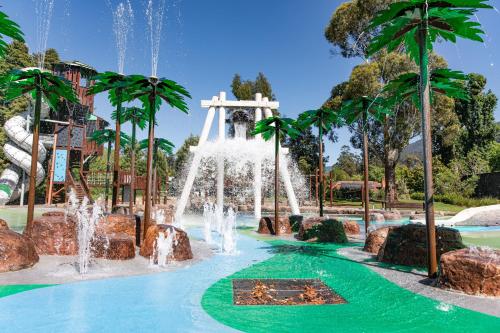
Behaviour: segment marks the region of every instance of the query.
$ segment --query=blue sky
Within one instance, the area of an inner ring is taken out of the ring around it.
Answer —
[[[191,111],[189,116],[164,107],[160,113],[157,136],[171,139],[178,147],[189,134],[200,134],[207,110],[200,108],[200,99],[209,99],[220,91],[227,91],[230,97],[230,83],[234,73],[239,73],[245,78],[254,78],[260,70],[264,72],[271,82],[275,93],[281,104],[281,113],[294,118],[301,112],[321,105],[334,85],[347,79],[353,66],[360,63],[359,59],[346,59],[330,54],[331,47],[322,35],[334,9],[343,1],[325,0],[167,0],[168,8],[162,36],[158,76],[171,78],[186,86],[194,98],[189,103]],[[112,27],[112,13],[107,1],[116,6],[119,0],[55,0],[54,13],[47,46],[57,48],[63,60],[79,60],[92,65],[100,71],[117,69],[117,55]],[[497,10],[479,12],[478,17],[488,35],[484,44],[460,40],[457,46],[443,43],[437,46],[437,51],[446,57],[451,68],[485,74],[490,88],[500,97],[500,14]],[[134,33],[129,48],[125,70],[126,74],[151,74],[150,47],[146,37],[145,0],[131,0],[135,12]],[[26,35],[27,42],[30,47],[35,46],[35,11],[32,0],[9,0],[3,5],[3,10],[20,24]],[[332,162],[336,160],[341,145],[349,143],[349,133],[345,129],[339,131],[340,141],[334,144],[328,142],[326,152]],[[96,98],[96,113],[109,120],[112,109],[103,95]],[[500,121],[500,112],[497,108],[496,119]]]

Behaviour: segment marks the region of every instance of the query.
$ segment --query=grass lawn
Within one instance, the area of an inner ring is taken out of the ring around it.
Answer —
[[[468,245],[479,246],[488,246],[488,247],[500,249],[500,231],[496,231],[492,232],[484,232],[468,233],[462,234],[463,242]]]
[[[450,212],[457,213],[467,208],[468,207],[464,207],[453,205],[447,204],[439,202],[435,202],[435,211],[445,211]],[[361,207],[361,201],[338,200],[340,201],[334,201],[333,206],[346,206]],[[370,208],[382,209],[382,203],[372,202],[370,204]],[[401,202],[410,203],[421,203],[421,201],[414,200],[408,199],[410,200],[400,200]],[[325,208],[330,207],[329,201],[325,201]]]

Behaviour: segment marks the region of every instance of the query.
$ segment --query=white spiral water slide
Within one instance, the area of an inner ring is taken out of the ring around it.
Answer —
[[[26,192],[29,187],[29,177],[31,170],[33,134],[27,130],[27,123],[26,116],[30,113],[27,111],[22,114],[13,117],[6,121],[4,128],[6,134],[10,140],[4,146],[4,153],[11,164],[2,173],[0,177],[0,205],[3,205],[20,197],[23,187]],[[45,178],[45,171],[41,163],[46,159],[47,151],[43,144],[41,139],[38,148],[38,158],[36,178],[37,187]],[[49,108],[47,104],[42,103],[41,119],[48,117]],[[23,171],[28,175],[25,179],[23,184],[22,175]]]

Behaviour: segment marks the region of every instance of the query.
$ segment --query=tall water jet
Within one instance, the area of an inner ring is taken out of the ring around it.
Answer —
[[[162,27],[163,29],[163,19],[166,6],[165,4],[165,0],[148,0],[146,6],[146,10],[145,12],[147,20],[148,28],[148,37],[150,41],[151,47],[151,62],[152,70],[151,77],[157,77],[158,62],[160,50]]]
[[[221,253],[230,254],[236,253],[236,220],[237,214],[230,206],[225,215],[219,207],[215,204],[209,203],[205,203],[204,206],[203,216],[204,228],[204,238],[206,243],[216,245]]]
[[[153,266],[166,267],[170,259],[173,255],[174,248],[177,244],[176,236],[176,232],[173,227],[168,233],[160,232],[156,241],[154,249],[153,254],[150,258],[150,265]]]
[[[133,32],[134,14],[131,3],[127,0],[126,2],[120,2],[117,6],[113,11],[113,30],[114,32],[118,55],[118,69],[120,74],[124,74],[124,69],[129,38],[130,38]]]
[[[39,68],[44,68],[45,60],[45,52],[47,47],[48,39],[52,17],[54,5],[55,0],[35,0],[36,26],[36,44],[37,64]]]
[[[96,229],[98,222],[104,215],[101,200],[97,200],[93,205],[91,210],[88,209],[89,199],[85,196],[76,212],[77,224],[78,254],[78,270],[81,275],[87,274],[90,262],[92,247],[92,242],[94,238]]]

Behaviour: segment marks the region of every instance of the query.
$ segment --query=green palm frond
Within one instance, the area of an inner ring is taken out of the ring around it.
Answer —
[[[418,32],[423,27],[428,27],[428,37],[426,45],[429,50],[433,50],[433,44],[439,37],[447,41],[456,42],[457,37],[478,41],[483,41],[481,35],[485,33],[480,29],[480,23],[470,20],[480,8],[493,8],[484,0],[410,0],[392,3],[386,10],[380,12],[371,22],[369,29],[381,28],[380,32],[373,40],[368,49],[368,54],[372,55],[384,48],[391,52],[403,45],[414,60],[419,64],[419,41]]]
[[[4,56],[8,45],[4,38],[8,37],[21,42],[24,42],[23,33],[20,28],[18,24],[11,20],[9,18],[5,13],[0,11],[0,59]]]
[[[256,123],[254,131],[253,130],[252,135],[256,135],[261,134],[264,140],[269,141],[274,135],[279,134],[281,138],[288,136],[292,138],[298,137],[301,133],[296,121],[290,118],[281,118],[277,116],[264,119]]]
[[[431,73],[430,77],[431,89],[431,99],[437,94],[445,95],[457,99],[468,100],[469,96],[463,86],[463,82],[467,79],[466,75],[460,71],[455,71],[445,68],[447,69],[434,69]],[[419,94],[419,89],[420,75],[416,73],[406,73],[391,81],[384,87],[384,92],[393,103],[399,103],[411,99],[414,105],[418,106],[420,105]]]
[[[381,97],[373,98],[365,96],[353,99],[344,102],[341,112],[342,117],[347,124],[350,125],[357,121],[366,118],[372,118],[380,122],[384,121],[387,116],[391,115],[393,106],[392,101]]]
[[[17,70],[13,70],[6,75],[0,78],[0,88],[4,92],[6,101],[15,99],[28,93],[31,93],[35,98],[36,89],[39,87],[45,100],[52,109],[57,110],[57,106],[61,99],[61,98],[77,104],[79,101],[75,93],[72,85],[69,81],[54,75],[51,72],[34,68],[35,69]]]
[[[127,107],[122,109],[121,113],[120,122],[122,124],[128,122],[135,123],[133,124],[137,125],[140,129],[145,130],[148,119],[147,112],[143,108],[135,107]],[[112,120],[116,120],[118,116],[117,114],[117,110],[112,111]]]
[[[91,138],[90,136],[89,141],[91,141],[95,142],[99,145],[101,145],[109,143],[114,143],[116,138],[116,131],[111,129],[104,129],[102,130],[98,130],[93,132]],[[131,139],[128,135],[122,132],[120,134],[120,146],[123,148],[130,144]]]
[[[153,141],[153,149],[155,152],[159,151],[159,150],[163,152],[167,155],[172,155],[173,153],[173,148],[174,150],[175,146],[173,143],[166,139],[160,138],[155,138]],[[148,148],[149,143],[148,139],[144,139],[139,142],[139,149],[144,150]]]
[[[325,131],[330,131],[333,125],[342,125],[342,120],[341,113],[337,110],[326,108],[321,108],[319,109],[306,111],[299,115],[298,120],[298,125],[302,130],[306,128],[310,127],[314,125],[317,127],[321,126]]]

